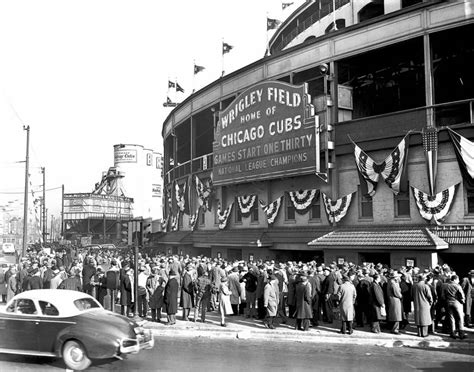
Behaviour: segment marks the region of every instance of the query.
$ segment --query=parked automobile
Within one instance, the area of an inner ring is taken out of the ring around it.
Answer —
[[[42,289],[23,292],[15,296],[4,306],[0,306],[0,352],[4,353],[59,357],[63,359],[68,368],[75,370],[82,370],[90,366],[91,360],[115,357],[120,358],[122,354],[137,353],[142,349],[151,349],[154,345],[154,341],[151,331],[143,328],[133,320],[106,310],[93,297],[81,292],[65,290]]]

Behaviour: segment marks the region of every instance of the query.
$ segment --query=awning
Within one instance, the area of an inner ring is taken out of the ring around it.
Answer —
[[[170,245],[177,244],[175,245],[182,244],[189,244],[185,239],[190,233],[191,235],[191,231],[172,231],[166,233],[154,242],[154,243],[159,244],[165,244]]]
[[[388,227],[341,228],[313,240],[308,243],[309,246],[318,247],[322,249],[347,249],[370,250],[390,249],[401,250],[415,249],[424,250],[439,250],[448,248],[448,243],[432,232],[426,227],[404,227],[406,226],[394,227]]]
[[[267,247],[272,245],[271,241],[267,237],[265,231],[262,229],[235,229],[231,230],[220,230],[216,232],[213,236],[209,238],[209,243],[213,246],[246,247]]]
[[[320,237],[331,231],[328,228],[319,230],[315,230],[314,228],[277,228],[279,229],[269,230],[266,234],[273,243],[272,250],[279,250],[302,251],[317,250],[313,247],[308,245],[308,241],[316,237]]]
[[[431,231],[439,237],[447,242],[452,245],[470,245],[474,244],[474,225],[449,225],[445,226],[436,226],[431,228]]]

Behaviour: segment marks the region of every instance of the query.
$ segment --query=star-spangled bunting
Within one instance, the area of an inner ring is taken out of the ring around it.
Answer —
[[[309,209],[315,200],[317,200],[319,196],[319,189],[308,189],[310,190],[289,191],[288,194],[295,210],[300,214],[305,214]]]
[[[437,159],[438,137],[438,132],[436,128],[432,127],[425,127],[422,131],[422,137],[423,145],[428,173],[428,178],[431,196],[435,194],[435,189],[437,173]]]
[[[200,206],[204,208],[204,211],[211,211],[211,207],[212,207],[211,203],[212,189],[212,181],[209,179],[204,183],[199,179],[197,175],[195,177],[195,182],[196,192],[198,196],[198,201],[200,205]]]
[[[280,209],[282,203],[283,197],[284,196],[281,196],[273,202],[267,205],[261,200],[259,201],[260,205],[266,216],[268,225],[272,225],[274,223]]]
[[[240,212],[243,217],[248,217],[251,213],[252,209],[254,206],[257,199],[257,195],[246,195],[244,196],[239,196],[237,197],[237,201],[239,209]]]
[[[413,194],[421,216],[428,221],[434,219],[437,224],[441,224],[450,212],[450,209],[455,196],[456,191],[459,184],[452,186],[445,190],[433,196],[427,194],[412,186],[411,186]]]
[[[225,54],[230,52],[234,47],[231,45],[227,43],[223,42],[222,45],[222,54]]]
[[[323,205],[324,203],[326,213],[329,221],[331,223],[339,222],[347,213],[354,193],[349,194],[333,202],[325,193],[322,193]]]
[[[359,172],[361,189],[363,195],[373,197],[375,194],[380,175],[396,196],[401,192],[407,191],[408,185],[406,175],[406,165],[408,149],[408,133],[392,152],[382,163],[378,164],[365,153],[356,143],[352,141],[355,147],[354,151],[355,161]]]
[[[469,192],[474,192],[474,143],[459,134],[448,127],[448,132],[455,151],[458,163],[464,182],[465,189]]]

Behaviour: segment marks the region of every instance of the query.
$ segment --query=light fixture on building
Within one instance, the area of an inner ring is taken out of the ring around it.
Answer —
[[[323,63],[318,66],[318,67],[321,74],[328,74],[329,68],[329,66],[325,63]]]

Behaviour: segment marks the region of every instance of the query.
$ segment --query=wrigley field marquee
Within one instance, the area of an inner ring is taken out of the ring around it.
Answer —
[[[213,183],[217,185],[299,175],[307,173],[316,173],[316,158],[319,154],[319,137],[316,130],[314,115],[314,109],[310,102],[310,97],[306,92],[306,85],[296,86],[277,81],[259,83],[240,94],[220,115],[213,146]]]

